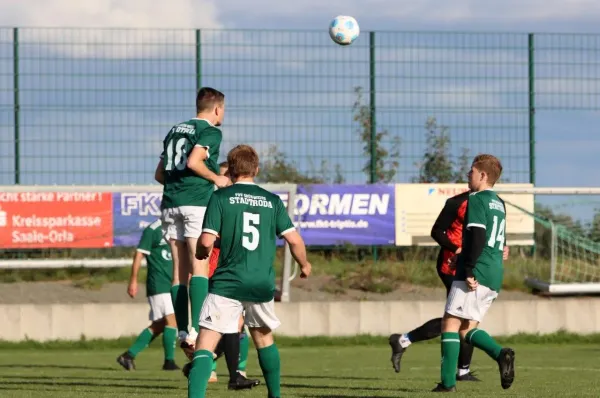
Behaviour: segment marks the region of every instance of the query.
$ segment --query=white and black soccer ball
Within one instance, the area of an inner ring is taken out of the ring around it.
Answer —
[[[344,46],[352,44],[359,36],[360,32],[359,26],[355,18],[348,16],[337,16],[331,21],[329,29],[330,36],[333,41],[338,44]]]

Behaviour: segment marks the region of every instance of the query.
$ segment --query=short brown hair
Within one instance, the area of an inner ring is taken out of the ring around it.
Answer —
[[[225,95],[221,92],[215,89],[208,87],[203,87],[198,91],[196,99],[196,109],[197,113],[213,110],[212,109],[216,106],[223,104],[225,99]]]
[[[251,146],[242,144],[235,147],[228,153],[227,160],[229,167],[228,171],[230,176],[234,179],[242,177],[255,177],[259,163],[259,158],[257,152]]]
[[[227,161],[224,161],[220,163],[219,166],[221,168],[228,168],[228,164]]]
[[[488,176],[488,182],[490,186],[494,186],[494,185],[498,180],[501,175],[503,168],[501,163],[499,159],[492,155],[488,154],[480,154],[475,157],[471,166],[474,167],[481,171],[485,172]]]

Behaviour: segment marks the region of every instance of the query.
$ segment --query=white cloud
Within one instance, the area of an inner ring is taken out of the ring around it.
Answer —
[[[248,18],[262,15],[265,19],[272,16],[284,17],[321,14],[326,27],[328,19],[340,14],[354,15],[360,23],[362,19],[368,19],[372,22],[377,20],[371,18],[404,20],[413,22],[416,18],[423,23],[432,22],[476,21],[481,20],[512,22],[517,21],[561,20],[579,18],[589,20],[597,19],[600,15],[600,3],[594,0],[511,0],[502,1],[460,0],[449,1],[445,0],[370,0],[367,8],[363,1],[333,0],[325,2],[318,0],[307,0],[300,2],[268,0],[256,0],[250,3],[237,0],[223,0],[219,3],[226,11],[239,13]],[[374,25],[368,29],[377,29]]]
[[[172,0],[166,1],[136,0],[119,1],[107,0],[89,0],[83,1],[61,0],[25,0],[17,2],[8,0],[0,0],[0,25],[21,27],[20,39],[23,43],[48,45],[38,49],[73,57],[132,58],[150,57],[160,54],[171,56],[184,52],[193,53],[195,41],[194,28],[221,28],[216,0]]]

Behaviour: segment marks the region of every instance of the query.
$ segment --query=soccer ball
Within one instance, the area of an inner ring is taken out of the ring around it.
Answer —
[[[357,22],[354,17],[348,16],[338,16],[332,20],[329,28],[330,38],[336,43],[343,46],[352,44],[358,37],[360,33],[359,26]]]

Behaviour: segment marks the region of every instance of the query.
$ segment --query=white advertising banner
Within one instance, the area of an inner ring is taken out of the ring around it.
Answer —
[[[396,246],[433,245],[436,244],[430,236],[432,226],[448,198],[460,194],[468,189],[467,184],[396,184],[396,191],[395,195],[396,203]],[[501,194],[500,197],[506,201],[507,218],[506,235],[508,245],[533,245],[534,241],[533,237],[535,224],[533,217],[509,204],[514,204],[533,214],[534,208],[534,194]],[[532,188],[533,184],[497,184],[497,188]]]

